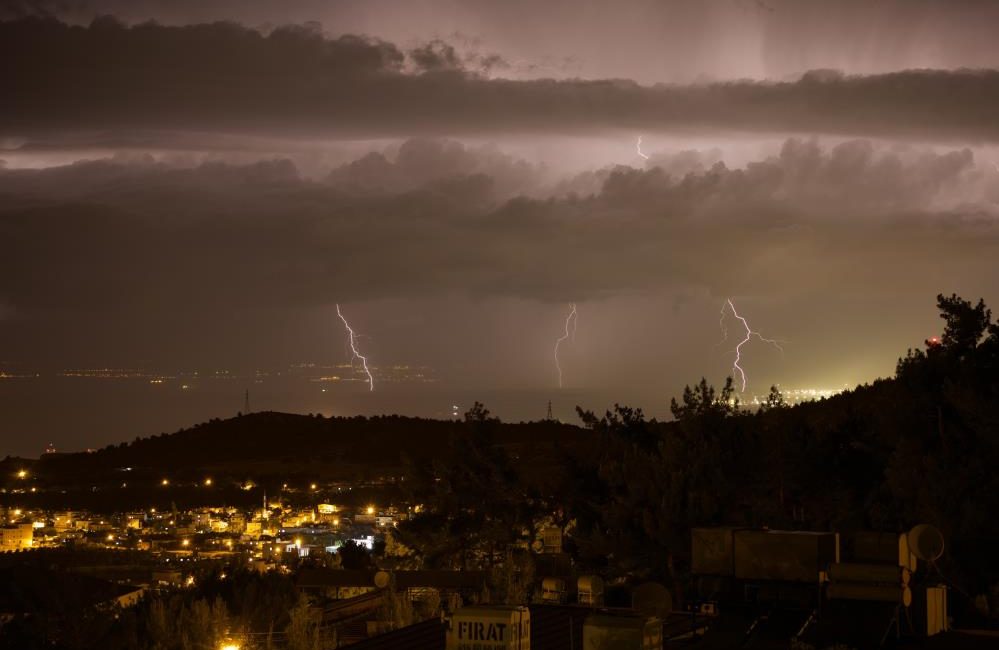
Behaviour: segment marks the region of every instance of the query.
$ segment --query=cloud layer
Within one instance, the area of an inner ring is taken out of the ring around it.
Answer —
[[[650,161],[647,169],[614,166],[541,188],[531,167],[488,147],[466,147],[454,141],[407,141],[394,154],[372,153],[340,168],[322,183],[303,179],[291,162],[278,160],[242,166],[213,163],[183,169],[150,160],[84,162],[45,170],[0,170],[0,233],[8,251],[0,262],[0,299],[24,311],[123,310],[210,310],[221,305],[311,306],[342,300],[429,296],[450,293],[538,300],[580,300],[620,293],[682,287],[721,292],[765,292],[779,278],[781,293],[825,286],[842,291],[890,290],[959,264],[969,269],[999,254],[996,225],[999,171],[976,164],[969,150],[880,149],[860,139],[824,149],[814,140],[789,139],[776,156],[733,170],[720,163],[682,175],[669,174],[702,155],[691,151]],[[510,195],[531,190],[535,198]]]
[[[995,141],[999,136],[993,108],[999,103],[999,70],[908,71],[870,76],[847,76],[831,71],[814,71],[793,82],[743,82],[646,86],[623,80],[507,80],[490,77],[483,72],[501,66],[501,59],[462,59],[440,41],[406,51],[384,41],[355,36],[328,38],[315,26],[277,28],[266,35],[231,23],[170,27],[147,24],[127,27],[107,17],[85,27],[70,27],[52,19],[30,19],[0,23],[0,81],[8,99],[0,107],[0,119],[8,136],[89,129],[194,129],[254,133],[338,134],[348,136],[538,132],[585,133],[597,130],[715,130],[853,134]]]

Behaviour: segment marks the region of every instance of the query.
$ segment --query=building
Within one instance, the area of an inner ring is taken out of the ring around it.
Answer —
[[[32,523],[23,523],[4,526],[0,526],[0,552],[9,552],[32,548],[34,533],[34,528]]]

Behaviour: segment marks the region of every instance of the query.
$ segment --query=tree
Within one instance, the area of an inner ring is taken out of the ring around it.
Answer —
[[[978,344],[989,328],[991,317],[991,313],[981,298],[976,305],[953,294],[949,298],[940,293],[937,297],[937,304],[940,311],[940,316],[946,323],[941,342],[944,349],[954,354],[959,358],[963,358],[974,351]]]
[[[373,567],[371,555],[366,549],[356,542],[352,540],[348,540],[339,547],[337,552],[340,559],[340,564],[343,569],[352,570],[366,570]]]
[[[285,629],[288,650],[321,650],[321,636],[320,631],[321,613],[309,606],[308,598],[301,595],[289,612],[289,622]]]
[[[425,505],[424,512],[398,526],[399,541],[418,552],[426,565],[441,568],[493,566],[509,544],[533,538],[536,501],[528,483],[518,472],[508,452],[494,441],[494,432],[499,422],[477,401],[467,414],[461,430],[450,437],[448,445],[435,459],[422,463],[413,463],[408,474],[411,478],[407,483],[410,498]]]
[[[671,398],[671,412],[676,420],[681,421],[712,415],[725,417],[737,413],[739,403],[738,398],[734,396],[735,389],[732,377],[727,377],[719,397],[716,393],[715,388],[703,378],[692,389],[689,385],[685,386],[682,398],[682,404],[677,402],[675,398]]]

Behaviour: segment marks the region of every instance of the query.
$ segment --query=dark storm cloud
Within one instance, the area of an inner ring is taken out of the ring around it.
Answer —
[[[507,197],[537,189],[543,176],[544,168],[509,156],[492,145],[468,149],[459,142],[434,139],[410,139],[401,144],[391,161],[385,153],[374,152],[332,171],[326,179],[331,185],[350,191],[372,193],[400,192],[414,190],[435,181],[444,181],[456,177],[479,176],[494,189],[480,198]]]
[[[926,287],[942,269],[990,269],[999,251],[996,225],[999,172],[975,165],[971,151],[882,150],[865,141],[850,141],[825,150],[813,141],[787,140],[779,155],[735,170],[719,162],[700,172],[674,177],[659,167],[641,170],[619,166],[590,175],[600,185],[596,194],[502,199],[488,170],[509,173],[519,165],[487,148],[467,149],[455,143],[415,141],[404,144],[393,158],[364,158],[335,172],[327,183],[303,180],[287,160],[240,166],[209,164],[183,170],[149,160],[85,162],[46,170],[0,170],[0,238],[6,245],[0,264],[0,300],[22,313],[212,311],[248,305],[278,309],[350,300],[466,294],[471,296],[563,300],[678,288],[713,291],[792,294],[799,291],[892,292],[913,283]],[[391,169],[394,186],[356,185],[368,165]]]
[[[623,77],[647,83],[743,78],[790,79],[814,68],[835,68],[859,75],[913,68],[994,67],[999,59],[999,39],[995,38],[999,7],[993,0],[770,0],[626,0],[419,0],[118,0],[9,0],[0,3],[0,18],[28,15],[53,15],[77,24],[88,24],[96,15],[113,14],[132,24],[153,20],[166,24],[186,24],[230,20],[267,29],[279,24],[320,21],[333,33],[364,33],[409,47],[414,43],[444,37],[463,53],[480,50],[498,53],[513,64],[511,73],[582,76],[591,79]]]
[[[353,36],[325,38],[315,26],[279,28],[265,35],[230,23],[168,28],[149,24],[127,28],[111,19],[100,19],[88,27],[70,27],[51,20],[31,19],[0,24],[0,79],[6,99],[0,106],[0,119],[8,135],[106,128],[202,129],[232,132],[317,133],[376,136],[405,133],[574,132],[615,129],[683,130],[716,129],[994,140],[998,138],[999,70],[911,71],[872,76],[846,76],[833,72],[813,72],[792,83],[734,82],[684,86],[641,86],[629,81],[532,80],[516,81],[487,78],[468,69],[468,64],[441,42],[406,53],[391,43]],[[407,72],[411,66],[425,71],[419,74]]]

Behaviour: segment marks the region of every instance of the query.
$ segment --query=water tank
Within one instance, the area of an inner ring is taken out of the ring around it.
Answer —
[[[605,584],[602,578],[596,575],[586,575],[580,577],[577,581],[578,602],[582,605],[597,606],[602,606],[604,602],[604,598]]]
[[[911,573],[906,567],[884,564],[848,563],[836,563],[830,566],[829,575],[831,582],[846,582],[871,583],[889,585],[908,585],[911,579]]]
[[[635,587],[632,591],[632,609],[646,616],[664,618],[669,615],[672,610],[672,598],[668,589],[662,584],[655,582],[646,582]]]
[[[853,583],[831,583],[827,589],[827,597],[831,600],[852,600],[897,603],[909,608],[912,603],[912,592],[908,586],[891,586],[875,584]]]
[[[656,617],[651,618],[635,615],[602,613],[589,615],[583,625],[583,650],[662,650],[663,645],[662,632],[662,621]]]
[[[542,580],[542,600],[547,603],[557,603],[561,604],[567,602],[567,595],[566,582],[563,578],[553,577],[547,577]]]
[[[934,526],[927,524],[921,524],[912,528],[907,535],[908,544],[912,553],[919,559],[928,562],[933,562],[943,554],[944,548],[944,539],[942,533]]]

